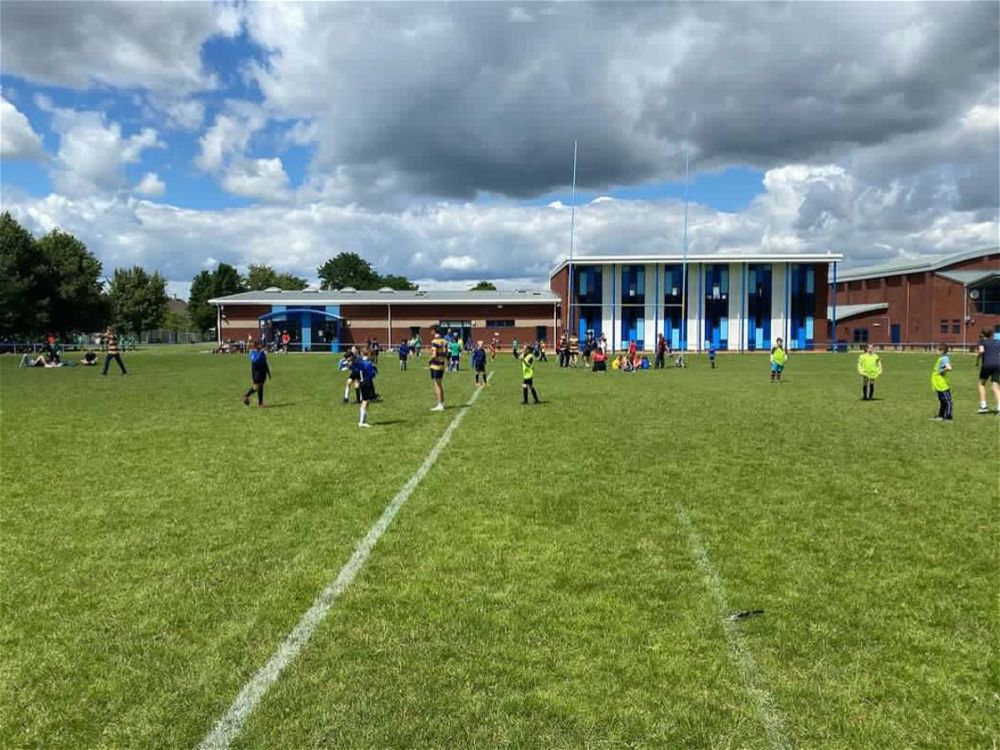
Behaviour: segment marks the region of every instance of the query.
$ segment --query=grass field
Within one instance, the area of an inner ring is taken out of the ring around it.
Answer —
[[[939,424],[929,378],[933,355],[887,355],[876,402],[861,403],[854,355],[792,355],[783,385],[768,383],[766,356],[721,356],[718,371],[696,356],[685,371],[595,374],[541,363],[535,375],[543,405],[522,407],[516,363],[506,357],[352,584],[254,711],[233,748],[644,748],[990,748],[1000,743],[998,516],[1000,509],[1000,417],[977,416],[973,359],[959,354],[955,374],[956,422]],[[473,392],[471,372],[445,377],[449,409],[438,415],[420,359],[404,374],[384,355],[370,431],[358,430],[356,407],[339,404],[343,381],[330,355],[271,357],[270,409],[245,408],[238,399],[250,376],[246,359],[168,348],[125,354],[131,375],[100,377],[93,369],[20,370],[12,357],[0,358],[2,669],[0,748],[194,748],[204,739],[248,679],[264,664],[422,462]],[[729,610],[764,609],[763,615],[730,623]]]

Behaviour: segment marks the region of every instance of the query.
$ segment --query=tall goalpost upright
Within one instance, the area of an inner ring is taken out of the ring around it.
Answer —
[[[682,279],[680,346],[682,352],[687,352],[688,332],[688,317],[686,304],[688,281],[688,194],[689,172],[689,150],[685,147],[684,209],[683,244]]]
[[[569,246],[568,279],[566,320],[564,332],[567,337],[572,336],[573,281],[574,271],[573,264],[575,221],[575,199],[577,168],[577,154],[578,142],[574,140],[571,204],[571,221]]]

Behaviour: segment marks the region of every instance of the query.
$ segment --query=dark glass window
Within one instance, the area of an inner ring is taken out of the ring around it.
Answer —
[[[515,327],[515,321],[511,319],[506,320],[486,320],[486,328],[500,328]]]
[[[853,339],[854,343],[864,344],[868,342],[869,334],[868,328],[867,327],[863,328],[853,328]]]

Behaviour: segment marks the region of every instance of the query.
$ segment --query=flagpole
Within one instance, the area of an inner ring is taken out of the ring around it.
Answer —
[[[687,348],[688,328],[688,319],[686,301],[688,278],[688,269],[687,265],[688,253],[688,192],[689,170],[689,152],[685,147],[685,169],[684,192],[684,216],[683,241],[682,286],[682,334],[681,349],[686,352]]]
[[[565,335],[569,336],[571,332],[572,320],[573,280],[574,271],[573,266],[574,241],[575,229],[575,199],[577,168],[577,142],[575,139],[574,144],[571,209],[571,217],[568,271],[568,288]]]

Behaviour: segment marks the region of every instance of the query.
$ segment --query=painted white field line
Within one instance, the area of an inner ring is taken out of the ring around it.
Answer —
[[[483,389],[477,388],[468,402],[453,419],[420,466],[386,507],[381,516],[358,545],[335,579],[321,592],[268,661],[243,687],[229,708],[199,746],[200,750],[225,750],[240,732],[244,724],[268,690],[308,642],[316,628],[324,619],[332,606],[350,585],[369,557],[374,547],[394,519],[399,510],[435,463],[470,407],[474,404]]]
[[[731,655],[739,667],[744,687],[753,699],[758,717],[763,725],[772,750],[789,750],[790,746],[784,735],[782,727],[783,721],[772,695],[766,687],[761,671],[752,655],[743,642],[743,637],[735,622],[729,619],[730,612],[723,583],[708,554],[683,504],[678,501],[675,505],[676,514],[687,535],[693,557],[715,602],[718,613],[722,619],[724,630]]]

